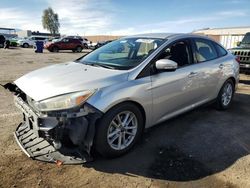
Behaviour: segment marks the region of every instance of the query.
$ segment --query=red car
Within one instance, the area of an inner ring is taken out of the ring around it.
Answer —
[[[60,50],[72,50],[74,52],[81,52],[85,47],[82,42],[78,39],[70,38],[63,38],[58,40],[57,40],[53,42],[47,42],[44,46],[44,48],[48,49],[51,52],[58,52]]]

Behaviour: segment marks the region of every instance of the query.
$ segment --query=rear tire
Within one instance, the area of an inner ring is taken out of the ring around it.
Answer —
[[[76,52],[80,53],[83,49],[81,46],[77,46],[75,50],[75,52]]]
[[[144,125],[143,116],[141,112],[135,104],[131,103],[123,103],[114,107],[110,110],[102,117],[98,123],[96,130],[95,141],[95,150],[103,156],[106,157],[116,157],[124,154],[130,150],[136,143],[141,136],[143,129]]]
[[[234,82],[230,79],[226,81],[223,85],[217,97],[216,102],[216,108],[219,110],[225,110],[229,108],[232,102],[235,90],[235,86]]]
[[[89,48],[87,44],[85,43],[83,44],[85,49],[88,49]]]

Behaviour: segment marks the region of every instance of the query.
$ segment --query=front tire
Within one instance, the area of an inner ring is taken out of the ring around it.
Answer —
[[[219,110],[225,110],[229,108],[230,106],[231,105],[235,90],[235,86],[232,80],[230,79],[226,81],[223,85],[217,97],[216,102],[216,108]]]
[[[133,147],[141,136],[143,129],[144,125],[143,116],[141,112],[137,106],[132,103],[123,103],[114,107],[105,114],[98,123],[97,128],[95,139],[95,148],[98,153],[105,157],[116,157],[126,153]]]
[[[23,46],[23,48],[29,48],[29,44],[28,43],[24,43]]]
[[[52,52],[56,52],[55,53],[59,52],[59,48],[57,46],[53,46],[55,47],[52,47]]]

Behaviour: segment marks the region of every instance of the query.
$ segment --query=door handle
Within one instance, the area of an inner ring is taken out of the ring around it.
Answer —
[[[222,64],[220,64],[219,67],[221,69],[225,66]]]
[[[187,76],[190,78],[198,75],[198,73],[196,72],[189,72],[191,73]]]

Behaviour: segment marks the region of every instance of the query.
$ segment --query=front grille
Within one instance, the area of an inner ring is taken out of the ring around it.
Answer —
[[[233,55],[240,57],[239,58],[241,63],[243,63],[250,64],[250,50],[243,50],[245,51],[241,50],[234,50],[232,51]]]

